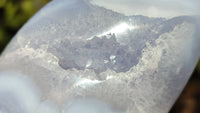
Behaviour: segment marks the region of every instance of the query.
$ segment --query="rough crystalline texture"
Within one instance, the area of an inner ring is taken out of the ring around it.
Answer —
[[[99,6],[91,4],[90,2],[81,0],[55,0],[50,3],[34,16],[16,35],[1,57],[0,62],[0,113],[95,113],[167,113],[180,93],[191,74],[200,55],[200,35],[199,28],[200,30],[199,16],[179,16],[171,18],[154,18],[138,15],[127,16]]]

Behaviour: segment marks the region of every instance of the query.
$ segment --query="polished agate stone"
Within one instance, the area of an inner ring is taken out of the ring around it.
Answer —
[[[22,27],[2,54],[0,60],[0,113],[167,113],[181,92],[188,80],[200,56],[200,29],[199,2],[194,0],[189,1],[185,0],[155,0],[151,1],[145,0],[138,1],[134,0],[56,0],[52,1],[40,11]]]

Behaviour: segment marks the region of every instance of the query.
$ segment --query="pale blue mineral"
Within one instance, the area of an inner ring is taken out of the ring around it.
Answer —
[[[83,0],[53,0],[33,17],[22,27],[2,54],[0,60],[0,113],[167,113],[181,92],[188,80],[200,56],[200,18],[199,13],[200,2],[197,0],[150,0]]]

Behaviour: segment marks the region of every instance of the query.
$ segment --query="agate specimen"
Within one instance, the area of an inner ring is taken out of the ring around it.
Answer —
[[[199,2],[194,0],[189,1],[183,0],[154,0],[150,2],[147,0],[136,1],[138,0],[75,0],[53,0],[41,10],[21,28],[14,38],[2,54],[0,60],[0,113],[167,113],[184,87],[192,72],[200,56],[200,31]]]

